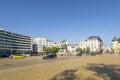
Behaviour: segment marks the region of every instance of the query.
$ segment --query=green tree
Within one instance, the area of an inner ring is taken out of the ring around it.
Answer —
[[[43,46],[43,48],[42,48],[45,54],[49,52],[49,47]]]
[[[80,48],[76,48],[76,52],[80,52]]]
[[[86,49],[84,47],[83,50],[84,54],[86,51]]]
[[[88,46],[86,49],[87,54],[89,51],[90,53],[90,48]]]
[[[81,54],[83,51],[83,49],[81,47],[80,50]]]
[[[107,53],[111,52],[107,49],[106,52]]]
[[[60,49],[59,47],[51,47],[50,49],[49,47],[49,52],[53,53],[57,53]]]
[[[83,52],[82,48],[76,48],[76,52]]]

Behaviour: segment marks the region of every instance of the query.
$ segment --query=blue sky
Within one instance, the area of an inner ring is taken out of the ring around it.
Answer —
[[[32,37],[33,38],[39,37],[43,35],[49,39],[55,41],[61,41],[62,39],[66,39],[71,43],[79,43],[79,41],[86,39],[90,36],[100,36],[100,37],[103,41],[106,44],[110,44],[112,39],[114,36],[119,37],[120,37],[119,32],[120,34],[120,0],[0,0],[0,27],[4,29],[5,30],[22,34],[28,35]]]

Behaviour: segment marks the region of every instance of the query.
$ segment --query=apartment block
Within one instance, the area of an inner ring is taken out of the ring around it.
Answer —
[[[100,51],[102,48],[103,42],[100,38],[99,36],[92,36],[90,37],[86,40],[85,41],[81,41],[79,45],[80,48],[85,49],[88,47],[89,47],[91,52]]]
[[[56,45],[56,42],[49,40],[48,39],[44,37],[39,37],[41,38],[35,38],[33,41],[33,46],[34,52],[39,53],[45,52],[43,50],[43,46],[50,47],[52,47]]]

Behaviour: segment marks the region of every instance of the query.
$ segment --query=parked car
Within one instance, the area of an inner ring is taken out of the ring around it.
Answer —
[[[57,58],[57,57],[56,53],[50,53],[47,55],[43,56],[43,59],[48,59]]]
[[[2,53],[4,54],[0,54],[0,58],[7,58],[11,56],[11,54],[9,53]]]
[[[96,53],[95,52],[91,52],[91,55],[96,55]]]
[[[82,53],[77,53],[76,56],[82,56]]]
[[[9,58],[14,59],[21,59],[26,57],[22,55],[21,55],[13,55]]]
[[[22,53],[24,54],[20,54],[26,57],[29,57],[30,55],[31,54],[26,54]]]

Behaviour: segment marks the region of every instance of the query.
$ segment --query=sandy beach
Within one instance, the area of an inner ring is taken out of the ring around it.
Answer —
[[[43,63],[39,64],[39,60],[41,59],[36,59],[39,57],[33,58],[35,59],[28,58],[27,60],[31,61],[32,60],[36,61],[38,64],[32,64],[27,66],[23,66],[7,69],[1,69],[0,72],[0,80],[120,80],[120,55],[116,54],[117,55],[109,54],[104,54],[106,55],[87,56],[81,56],[71,59],[60,60],[51,62]],[[23,61],[23,60],[18,60],[18,62]]]

